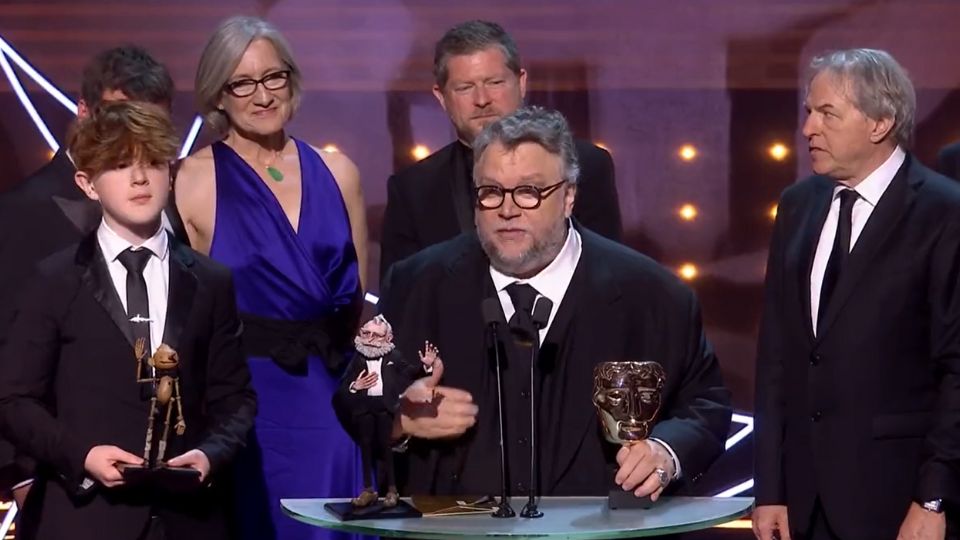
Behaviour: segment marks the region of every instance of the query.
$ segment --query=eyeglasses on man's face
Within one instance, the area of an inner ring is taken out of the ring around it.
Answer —
[[[279,90],[288,86],[291,73],[291,70],[283,70],[268,74],[259,79],[255,79],[245,78],[230,82],[224,85],[223,90],[237,98],[249,97],[255,93],[258,85],[262,84],[267,90]]]
[[[542,202],[561,187],[567,180],[562,180],[554,184],[544,187],[540,187],[532,185],[522,185],[512,188],[504,188],[492,185],[484,185],[476,188],[477,202],[481,209],[499,209],[503,204],[507,194],[511,195],[514,204],[520,208],[529,210],[538,208]]]

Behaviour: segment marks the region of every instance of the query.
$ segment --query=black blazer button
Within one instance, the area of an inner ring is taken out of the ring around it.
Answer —
[[[816,353],[811,355],[810,360],[810,364],[813,366],[817,366],[822,360],[822,356],[818,353]]]
[[[814,422],[818,422],[822,417],[822,412],[820,411],[815,411],[811,416],[811,420]]]

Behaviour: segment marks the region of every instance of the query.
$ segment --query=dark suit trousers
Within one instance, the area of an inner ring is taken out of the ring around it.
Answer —
[[[357,414],[355,418],[361,450],[364,486],[373,487],[371,472],[376,468],[377,472],[378,487],[381,492],[386,488],[396,486],[392,452],[390,445],[394,416],[384,405],[381,397],[364,397],[365,404],[364,412]]]
[[[827,519],[821,503],[818,497],[814,504],[814,508],[809,521],[805,528],[794,533],[792,537],[798,540],[840,540],[840,537],[836,535]]]

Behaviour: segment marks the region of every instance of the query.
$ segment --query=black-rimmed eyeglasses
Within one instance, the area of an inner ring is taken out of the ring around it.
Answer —
[[[562,180],[554,184],[542,188],[532,185],[522,185],[508,189],[497,186],[487,185],[476,187],[477,203],[481,209],[498,209],[503,205],[506,195],[510,194],[515,205],[522,209],[535,209],[539,207],[544,199],[548,197],[567,181]]]
[[[275,72],[266,75],[260,79],[241,79],[225,84],[223,90],[237,98],[249,97],[255,93],[258,85],[262,84],[267,90],[279,90],[285,88],[289,83],[291,73],[290,69],[281,71]]]

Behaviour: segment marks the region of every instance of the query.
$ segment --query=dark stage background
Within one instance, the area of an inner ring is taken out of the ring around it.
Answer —
[[[956,32],[960,3],[953,0],[593,0],[464,1],[382,0],[137,1],[15,2],[0,2],[0,37],[56,86],[76,100],[82,66],[95,52],[127,41],[143,45],[171,69],[178,91],[173,113],[185,136],[193,120],[192,81],[200,51],[218,21],[235,14],[255,14],[274,22],[289,38],[305,75],[305,98],[290,132],[321,147],[331,143],[350,156],[360,168],[369,214],[371,256],[369,283],[377,284],[379,233],[388,174],[414,161],[414,146],[436,150],[454,138],[452,128],[430,92],[433,42],[452,24],[475,17],[499,21],[516,38],[531,81],[528,102],[559,109],[569,117],[577,135],[607,147],[613,154],[628,243],[678,271],[685,266],[703,303],[708,333],[717,350],[738,411],[752,410],[754,354],[767,244],[772,227],[772,211],[781,190],[809,170],[801,135],[804,68],[812,55],[828,49],[865,46],[887,49],[902,62],[914,78],[920,103],[915,151],[921,160],[931,164],[939,146],[960,137],[960,33]],[[5,76],[0,82],[0,188],[11,187],[49,158],[49,148]],[[13,62],[13,70],[55,138],[61,141],[72,115]],[[703,488],[710,495],[749,479],[750,436],[724,457]],[[203,131],[196,147],[210,141]]]

